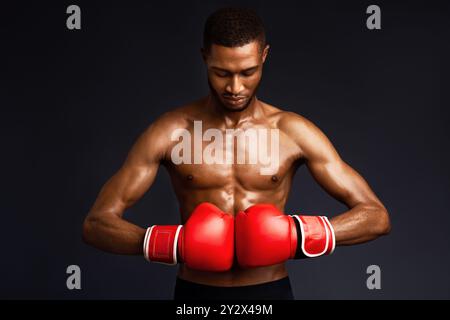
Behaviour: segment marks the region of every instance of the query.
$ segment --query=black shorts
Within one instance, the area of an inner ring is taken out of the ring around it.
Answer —
[[[174,295],[174,300],[246,300],[244,299],[253,300],[265,299],[282,300],[294,300],[292,289],[290,284],[289,277],[286,277],[275,281],[254,285],[231,287],[225,287],[205,285],[192,282],[177,277],[176,280]]]

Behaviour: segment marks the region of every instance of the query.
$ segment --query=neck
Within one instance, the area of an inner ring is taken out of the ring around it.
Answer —
[[[255,118],[262,112],[261,108],[261,104],[257,98],[256,95],[252,97],[248,106],[244,110],[240,111],[230,111],[223,107],[222,103],[212,94],[209,94],[206,101],[207,109],[211,111],[214,115],[214,116],[219,118],[223,121],[227,128],[232,128],[237,126],[242,123]]]

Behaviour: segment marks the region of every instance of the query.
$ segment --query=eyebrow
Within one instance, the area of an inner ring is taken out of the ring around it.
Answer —
[[[212,69],[225,72],[232,73],[232,72],[226,69],[220,68],[221,67],[211,66]],[[241,71],[242,72],[246,72],[253,71],[253,70],[258,68],[258,66],[253,66],[248,68],[247,68]]]

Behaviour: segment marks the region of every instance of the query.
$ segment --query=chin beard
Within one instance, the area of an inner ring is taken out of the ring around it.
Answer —
[[[225,109],[229,112],[239,112],[243,111],[248,108],[248,107],[253,99],[254,95],[252,95],[242,107],[234,108],[230,108],[226,105],[221,102],[220,102],[224,109]]]
[[[228,112],[239,112],[243,111],[248,108],[248,107],[253,100],[256,94],[256,88],[254,92],[243,106],[241,107],[236,108],[232,108],[223,103],[219,95],[214,89],[211,84],[209,78],[208,80],[208,84],[210,88],[210,91],[216,102],[220,107]]]

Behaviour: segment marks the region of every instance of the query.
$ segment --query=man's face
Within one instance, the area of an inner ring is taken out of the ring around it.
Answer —
[[[255,94],[261,78],[263,65],[267,55],[269,46],[266,46],[261,54],[259,50],[259,44],[256,40],[241,47],[235,47],[231,48],[213,44],[209,53],[204,55],[204,59],[207,66],[208,74],[208,82],[212,93],[227,111],[241,111],[246,109]]]

